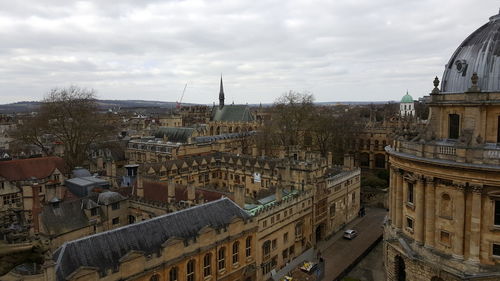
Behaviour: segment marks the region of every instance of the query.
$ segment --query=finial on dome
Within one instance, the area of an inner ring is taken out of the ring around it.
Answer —
[[[436,76],[434,80],[433,81],[434,89],[432,90],[432,94],[439,94],[439,92],[440,92],[438,87],[440,82],[437,76]]]
[[[477,84],[478,84],[478,82],[479,78],[476,72],[474,72],[471,77],[472,86],[468,89],[468,92],[479,92],[480,90],[480,89]]]

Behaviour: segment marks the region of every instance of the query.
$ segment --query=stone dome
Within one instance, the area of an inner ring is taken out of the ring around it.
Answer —
[[[458,93],[467,91],[472,86],[471,77],[476,72],[479,78],[478,85],[481,91],[490,92],[500,91],[500,13],[489,18],[489,22],[482,26],[466,38],[453,54],[445,68],[442,81],[441,92]]]
[[[406,94],[401,100],[401,103],[413,103],[414,101],[412,97],[412,96],[407,93]]]

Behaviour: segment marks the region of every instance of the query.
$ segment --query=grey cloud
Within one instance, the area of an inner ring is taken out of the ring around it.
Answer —
[[[485,0],[480,6],[469,1],[441,0],[406,1],[384,0],[333,1],[279,0],[255,1],[218,0],[156,1],[97,1],[77,2],[61,0],[0,1],[0,103],[41,99],[50,88],[72,84],[96,88],[101,98],[145,99],[174,101],[178,98],[185,82],[189,83],[184,101],[210,103],[216,100],[218,91],[218,76],[223,73],[228,100],[243,103],[271,102],[282,93],[291,89],[312,92],[318,101],[353,100],[398,100],[408,88],[415,98],[430,91],[433,76],[440,76],[450,55],[465,37],[484,23],[497,11],[497,1]]]

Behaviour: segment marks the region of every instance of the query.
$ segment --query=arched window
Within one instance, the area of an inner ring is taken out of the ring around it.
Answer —
[[[443,193],[441,196],[440,211],[440,215],[444,217],[448,217],[451,218],[452,216],[452,204],[450,195],[446,193]]]
[[[169,281],[178,281],[178,268],[176,267],[172,267],[169,272]]]
[[[248,236],[246,240],[245,251],[246,257],[250,257],[251,255],[251,248],[252,238],[250,235],[249,238]]]
[[[194,260],[190,260],[187,264],[186,269],[186,275],[187,281],[194,281],[195,279],[195,262]]]
[[[211,275],[211,257],[212,257],[211,253],[208,253],[204,256],[203,261],[203,267],[204,277],[207,277]]]
[[[233,243],[232,252],[232,262],[233,264],[238,263],[239,259],[239,241],[237,241]]]
[[[397,255],[395,258],[395,270],[396,280],[399,281],[406,281],[406,277],[405,264],[403,259],[401,256]]]
[[[262,251],[264,254],[264,256],[271,254],[271,241],[268,240],[262,244]]]
[[[160,280],[160,276],[159,274],[155,274],[150,277],[150,281],[158,281]]]
[[[218,254],[218,269],[221,270],[225,268],[225,247],[223,247],[219,249]]]

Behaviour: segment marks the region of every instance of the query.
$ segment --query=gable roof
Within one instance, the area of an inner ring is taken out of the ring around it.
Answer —
[[[45,157],[24,159],[5,161],[0,161],[0,176],[10,181],[28,180],[32,178],[41,179],[46,178],[52,174],[56,168],[63,174],[67,172],[67,167],[63,159],[55,156]]]
[[[250,219],[250,215],[226,197],[219,200],[161,216],[148,220],[125,226],[109,231],[100,233],[64,243],[54,254],[56,277],[57,281],[63,281],[80,267],[90,267],[97,268],[103,274],[109,269],[116,269],[120,263],[120,259],[132,251],[140,251],[147,255],[155,253],[161,250],[162,244],[170,238],[188,239],[197,236],[199,231],[207,226],[216,229],[227,227],[235,217],[245,220]]]
[[[221,110],[219,107],[215,107],[212,113],[212,121],[240,122],[246,122],[255,121],[251,113],[250,114],[250,109],[248,105],[236,105],[230,104],[232,105],[224,105]]]

